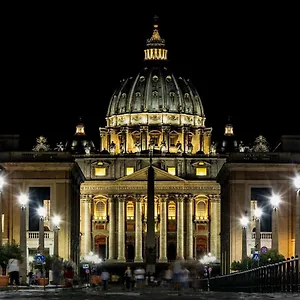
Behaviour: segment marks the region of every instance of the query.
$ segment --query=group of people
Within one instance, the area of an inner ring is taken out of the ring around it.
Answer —
[[[132,269],[128,266],[124,273],[124,282],[127,290],[133,290],[134,288],[141,289],[143,286],[145,282],[145,269],[142,267],[138,267],[134,270],[130,270]]]
[[[176,290],[181,290],[181,287],[185,289],[189,287],[190,279],[190,272],[187,268],[178,257],[175,262],[171,265],[169,265],[169,266],[165,273],[164,279],[168,286],[172,287]]]

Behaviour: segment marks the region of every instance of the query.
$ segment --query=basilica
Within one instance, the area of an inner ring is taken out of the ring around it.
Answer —
[[[16,196],[21,192],[28,193],[30,200],[26,214],[27,256],[34,255],[39,247],[39,226],[35,210],[38,205],[46,207],[45,226],[45,252],[53,255],[55,240],[53,235],[54,227],[50,218],[57,214],[61,216],[58,239],[58,255],[79,264],[84,257],[93,251],[104,261],[117,264],[126,262],[141,263],[145,261],[147,244],[146,234],[149,223],[154,223],[156,263],[164,263],[172,261],[179,257],[186,260],[198,260],[204,255],[211,252],[222,265],[222,273],[229,273],[231,261],[241,260],[242,240],[242,228],[239,223],[239,218],[246,214],[251,222],[248,229],[247,250],[248,255],[255,248],[253,236],[253,209],[258,205],[251,191],[255,188],[283,191],[284,204],[279,210],[279,251],[287,257],[295,255],[295,211],[296,195],[288,178],[300,171],[300,137],[285,136],[276,150],[272,152],[265,138],[260,135],[251,146],[246,146],[235,138],[233,125],[229,122],[224,127],[224,137],[222,141],[212,141],[212,128],[206,126],[205,111],[198,92],[190,80],[176,76],[169,67],[168,52],[165,41],[160,35],[158,23],[154,22],[152,36],[146,41],[143,68],[135,75],[130,74],[116,88],[107,107],[106,126],[99,128],[100,144],[96,145],[87,135],[83,119],[74,129],[74,136],[53,146],[48,144],[46,136],[38,137],[31,151],[18,150],[18,135],[0,136],[0,159],[1,175],[6,181],[1,190],[2,232],[1,243],[20,242],[20,211]],[[154,205],[153,220],[148,220],[147,177],[150,164],[154,170]],[[268,239],[273,238],[270,230]],[[270,247],[270,241],[263,241]]]

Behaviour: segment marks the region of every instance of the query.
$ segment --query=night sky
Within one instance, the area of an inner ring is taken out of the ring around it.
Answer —
[[[0,134],[19,133],[30,149],[35,143],[35,138],[40,135],[46,136],[54,147],[56,142],[70,138],[74,133],[80,115],[86,127],[86,132],[98,144],[98,128],[105,125],[105,116],[110,98],[121,79],[130,76],[135,76],[143,64],[145,42],[152,34],[153,15],[159,15],[160,33],[167,43],[168,57],[178,76],[189,78],[197,88],[202,100],[207,120],[206,125],[213,127],[213,139],[218,141],[221,137],[229,115],[236,135],[245,142],[252,142],[257,135],[263,134],[274,146],[282,134],[300,134],[299,123],[298,110],[294,107],[299,103],[298,78],[299,53],[297,28],[292,7],[286,13],[282,7],[251,8],[246,10],[236,6],[234,11],[228,7],[228,12],[185,6],[181,1],[181,6],[172,10],[142,7],[135,5],[136,12],[131,8],[114,4],[111,8],[79,7],[18,7],[5,11],[3,33],[1,44],[2,56],[1,68],[2,72]]]

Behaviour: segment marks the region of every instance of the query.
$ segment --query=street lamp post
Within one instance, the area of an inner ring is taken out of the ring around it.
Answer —
[[[243,216],[240,221],[242,226],[242,260],[243,260],[247,258],[247,228],[249,221],[248,217],[244,216]]]
[[[277,251],[279,250],[279,246],[278,227],[278,210],[279,204],[281,201],[280,196],[275,194],[273,194],[270,199],[273,208],[272,213],[272,249]]]
[[[260,251],[261,247],[261,241],[260,234],[261,230],[260,225],[260,220],[262,213],[262,209],[257,207],[254,211],[255,221],[255,247],[257,251]]]
[[[40,207],[38,208],[39,222],[39,251],[43,256],[44,254],[44,222],[45,214],[46,212],[44,207]]]
[[[299,258],[300,254],[300,175],[297,175],[294,179],[294,185],[296,189],[296,220],[295,237],[295,257],[297,254]]]
[[[0,173],[0,246],[2,246],[2,199],[3,187],[5,183],[4,179],[1,175]]]
[[[25,194],[21,194],[18,199],[20,204],[20,248],[23,254],[23,260],[20,264],[20,276],[22,276],[22,284],[26,284],[27,268],[27,234],[26,230],[27,226],[26,221],[26,210],[27,204],[29,200],[27,195]]]
[[[53,253],[55,258],[57,258],[59,253],[58,252],[58,234],[60,227],[59,229],[60,221],[60,217],[58,216],[54,216],[52,219],[53,224],[54,228],[53,226],[54,236],[54,251]]]

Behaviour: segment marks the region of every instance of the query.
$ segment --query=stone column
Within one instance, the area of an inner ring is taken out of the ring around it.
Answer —
[[[117,258],[118,262],[124,262],[126,261],[125,256],[125,198],[119,196],[118,199],[118,254]]]
[[[186,250],[187,259],[193,259],[193,247],[194,241],[193,234],[194,236],[193,227],[193,195],[188,195],[186,199],[187,219],[186,238]]]
[[[219,195],[210,195],[209,197],[210,209],[209,208],[210,214],[209,218],[210,222],[210,251],[212,255],[218,258],[220,258],[220,252],[219,254],[220,248],[220,199]]]
[[[200,130],[199,128],[200,142],[200,151],[204,152],[204,133],[202,127]]]
[[[111,137],[112,131],[110,128],[107,132],[107,150],[110,151]]]
[[[183,203],[183,199],[182,195],[178,195],[176,196],[177,200],[177,255],[179,258],[184,259],[184,214]]]
[[[167,149],[167,152],[171,151],[170,150],[170,145],[169,130],[170,127],[168,126],[162,126],[162,128],[163,140],[165,141]]]
[[[134,262],[143,262],[142,251],[143,248],[142,243],[142,202],[141,204],[142,197],[139,195],[136,196],[135,209],[135,257]]]
[[[106,146],[104,142],[105,138],[107,133],[105,128],[101,128],[101,127],[99,128],[100,134],[100,151],[104,150],[104,149]],[[106,150],[109,150],[109,148],[106,148]]]
[[[84,209],[83,228],[83,252],[83,256],[87,255],[91,250],[91,207],[92,195],[82,195],[81,197],[83,204]]]
[[[161,207],[160,226],[160,233],[159,252],[159,262],[165,262],[169,261],[167,259],[167,205],[166,200],[167,202],[167,196],[163,195],[161,195],[160,200]]]
[[[108,255],[109,253],[108,259],[110,260],[114,260],[116,255],[115,254],[115,239],[116,225],[115,220],[116,214],[115,203],[115,199],[112,197],[110,197],[109,200],[109,248]]]

